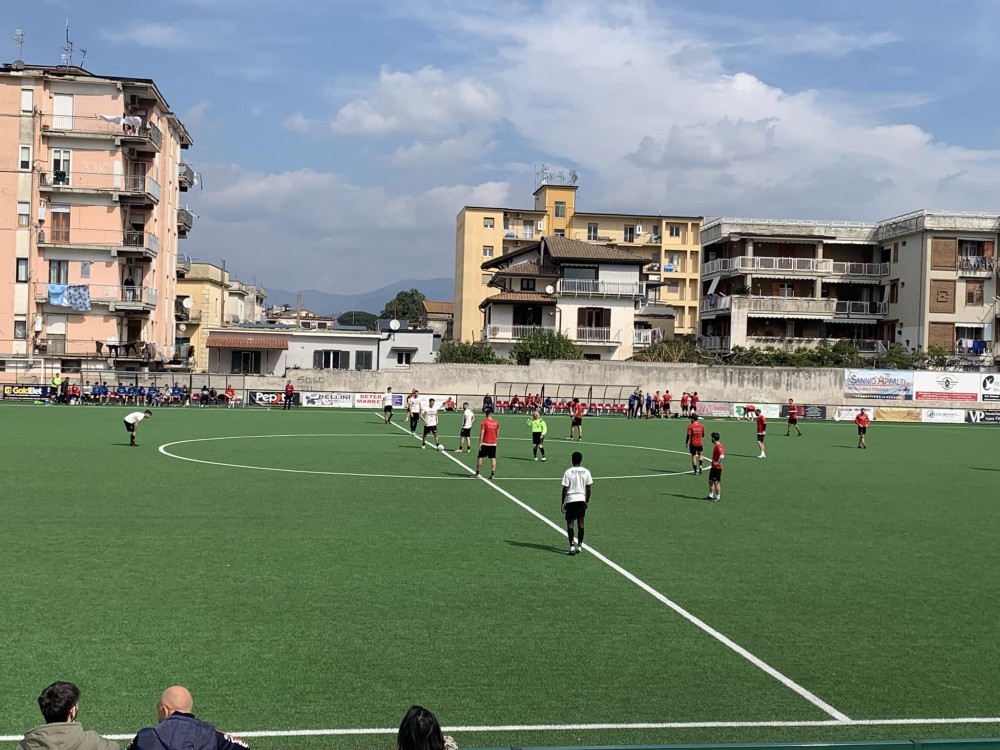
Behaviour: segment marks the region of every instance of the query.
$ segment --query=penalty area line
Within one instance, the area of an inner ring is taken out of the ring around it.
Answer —
[[[849,717],[741,646],[636,576],[601,553],[587,543],[580,546],[596,558],[706,633],[766,673],[839,722],[850,721]],[[563,537],[566,533],[564,529],[530,506],[486,477],[480,476],[479,479],[556,531]],[[469,467],[446,451],[443,455],[466,471],[472,473]],[[395,425],[399,429],[406,432],[405,428]]]
[[[446,726],[441,729],[446,733],[481,733],[628,730],[671,729],[780,728],[856,727],[877,726],[908,726],[1000,724],[1000,717],[956,717],[950,718],[878,719],[868,720],[762,721],[733,721],[601,723],[557,724],[530,724],[470,726]],[[232,732],[230,734],[246,739],[253,738],[325,736],[394,735],[399,732],[397,727],[376,728],[297,729],[287,730],[256,730]],[[102,736],[110,740],[119,741],[130,740],[135,734],[108,734]],[[20,742],[23,735],[0,735],[0,743]]]

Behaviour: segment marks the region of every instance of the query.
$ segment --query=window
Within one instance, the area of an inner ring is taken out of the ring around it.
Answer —
[[[24,113],[33,113],[33,89],[21,89],[20,106],[20,111]]]
[[[526,221],[522,226],[522,239],[532,239],[534,235],[534,224],[530,221]]]
[[[563,278],[566,279],[593,280],[597,280],[597,268],[591,267],[563,267]]]
[[[778,296],[784,298],[789,298],[794,297],[794,284],[790,283],[781,283],[778,287]]]
[[[69,284],[69,261],[59,260],[50,260],[48,264],[49,266],[49,278],[48,283],[53,284]]]
[[[566,218],[566,202],[562,201],[556,201],[554,205],[554,216],[557,218]]]
[[[669,230],[669,236],[673,238],[677,238],[681,237],[681,227],[678,225],[670,225]]]
[[[26,319],[14,319],[14,338],[16,339],[23,340],[27,338],[27,323]]]
[[[513,307],[512,314],[512,322],[514,326],[542,327],[543,313],[542,307],[517,305]]]
[[[520,281],[520,287],[521,291],[535,291],[536,287],[536,280],[532,278],[522,278]]]
[[[262,352],[258,351],[239,351],[237,350],[232,352],[231,363],[231,373],[236,374],[261,374]]]
[[[313,362],[314,369],[350,369],[350,351],[328,350],[318,350],[314,351]]]
[[[412,357],[412,352],[406,351],[397,352],[397,366],[410,366]]]
[[[587,239],[591,241],[596,241],[598,238],[598,223],[588,223],[587,228]]]
[[[373,370],[373,354],[369,351],[357,351],[355,354],[355,369],[360,370]]]
[[[483,225],[484,229],[492,230],[495,226],[493,217],[484,217],[483,221]]]
[[[91,270],[91,261],[83,260],[85,261],[81,261],[80,270],[80,278],[86,280],[90,280]]]
[[[32,165],[31,146],[23,145],[19,147],[19,170],[24,171],[30,171]]]
[[[63,149],[55,149],[52,153],[52,180],[53,184],[69,184],[69,180],[71,160],[71,151]]]
[[[554,231],[554,235],[558,237],[565,237],[565,230],[563,229],[557,229],[555,230]]]
[[[18,283],[27,283],[29,280],[29,263],[27,258],[16,258],[16,272],[15,281]]]
[[[624,225],[624,242],[629,243],[635,242],[636,230],[635,225]]]
[[[984,302],[984,280],[978,280],[976,281],[966,281],[966,305],[982,305]]]
[[[17,207],[17,227],[28,227],[30,224],[30,204],[27,202],[18,202]]]
[[[488,286],[492,278],[491,274],[481,274],[481,284],[484,286]]]
[[[899,250],[900,246],[899,242],[894,242],[893,247],[892,263],[899,263]]]
[[[889,300],[888,300],[890,304],[898,304],[899,298],[899,285],[898,281],[891,281],[889,289]]]
[[[67,205],[51,205],[51,235],[48,242],[57,243],[68,243],[70,240],[70,207]]]
[[[786,323],[786,331],[785,333],[786,337],[796,337],[796,331],[795,322],[789,319]]]
[[[494,254],[494,246],[483,246],[482,251],[482,256],[485,258],[492,258]]]

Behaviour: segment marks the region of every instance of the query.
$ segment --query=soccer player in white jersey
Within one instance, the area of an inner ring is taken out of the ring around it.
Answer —
[[[593,481],[592,475],[586,468],[582,467],[582,453],[574,452],[571,458],[572,466],[564,472],[562,483],[562,500],[561,507],[565,515],[570,548],[569,555],[577,555],[582,549],[584,534],[584,517],[591,498],[591,492]],[[578,529],[574,540],[574,521]]]
[[[411,434],[415,434],[417,425],[420,419],[421,405],[418,392],[415,388],[407,399],[407,409],[409,417],[409,423]]]
[[[383,411],[384,417],[384,423],[387,424],[391,422],[393,414],[393,396],[391,388],[387,388],[385,393],[382,398]]]
[[[152,418],[152,412],[148,409],[143,412],[138,411],[128,414],[124,419],[125,426],[130,438],[130,446],[137,446],[135,438],[138,424],[145,419]]]
[[[453,452],[462,453],[463,444],[467,453],[471,451],[471,431],[475,418],[475,414],[471,409],[468,402],[463,402],[463,407],[462,424],[460,432],[460,440],[459,447]]]
[[[438,410],[435,404],[435,399],[429,399],[427,407],[420,412],[420,418],[424,425],[422,439],[422,449],[426,449],[427,438],[428,434],[433,434],[436,449],[441,449],[438,433]]]

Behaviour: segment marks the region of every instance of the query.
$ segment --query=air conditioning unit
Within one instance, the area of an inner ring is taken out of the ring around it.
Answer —
[[[538,221],[537,224],[537,230],[541,232],[542,231],[544,230],[544,221]]]

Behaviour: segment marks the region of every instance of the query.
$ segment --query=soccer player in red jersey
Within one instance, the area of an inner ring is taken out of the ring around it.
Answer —
[[[683,416],[687,416],[688,412],[689,394],[683,391],[680,403],[681,403],[680,411]]]
[[[578,430],[578,440],[582,442],[582,422],[584,415],[585,408],[584,404],[579,401],[579,398],[575,397],[572,402],[570,435],[568,439],[572,441],[574,429]]]
[[[664,394],[662,398],[664,416],[668,419],[671,418],[671,403],[672,397],[669,390],[665,390]]]
[[[690,414],[697,414],[697,407],[700,399],[696,391],[690,395]]]
[[[798,408],[794,403],[793,399],[788,399],[788,419],[786,432],[786,436],[790,436],[790,432],[793,426],[800,437],[802,434],[798,426]]]
[[[490,459],[491,471],[488,479],[494,479],[496,468],[496,457],[498,440],[499,424],[493,417],[492,411],[488,409],[484,412],[484,418],[481,424],[480,445],[474,477],[479,477],[484,457]]]
[[[720,433],[712,432],[711,437],[713,449],[709,478],[709,494],[706,499],[718,503],[721,499],[721,488],[722,466],[725,453],[720,437]]]
[[[696,413],[690,414],[690,421],[685,440],[685,445],[689,447],[690,453],[692,457],[692,474],[698,474],[703,472],[702,465],[703,441],[705,433],[704,425],[700,424]]]
[[[765,443],[767,423],[766,417],[762,413],[760,409],[756,409],[755,412],[756,416],[757,434],[757,442],[760,452],[758,458],[762,459],[766,458],[765,451]]]
[[[858,430],[858,448],[865,449],[867,448],[865,438],[870,419],[863,407],[854,420]]]

